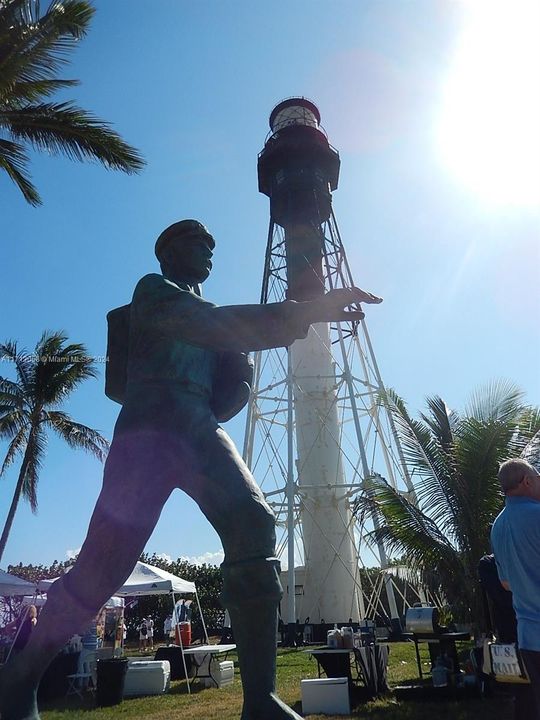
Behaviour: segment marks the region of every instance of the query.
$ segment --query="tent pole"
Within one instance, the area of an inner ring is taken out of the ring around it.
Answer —
[[[188,691],[188,694],[191,694],[190,683],[188,676],[187,668],[186,664],[185,655],[183,651],[183,643],[181,634],[179,626],[179,622],[178,617],[176,610],[176,599],[174,591],[172,591],[173,603],[173,614],[175,621],[175,635],[177,635],[180,641],[180,645],[182,652],[182,659],[184,670],[185,677]],[[178,632],[176,629],[178,626]]]
[[[14,637],[12,641],[6,658],[4,663],[7,663],[11,655],[13,648],[18,637],[20,633],[24,622],[29,613],[30,605],[26,605],[23,611],[20,613],[18,626]]]
[[[199,612],[200,615],[203,628],[204,635],[206,642],[206,644],[209,644],[209,639],[204,619],[199,599],[197,591],[195,589],[195,595]]]

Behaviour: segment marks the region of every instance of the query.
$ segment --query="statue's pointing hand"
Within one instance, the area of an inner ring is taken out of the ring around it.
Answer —
[[[355,302],[364,302],[370,304],[380,304],[384,299],[371,293],[356,287],[351,290],[356,294]]]
[[[360,310],[347,310],[346,308],[361,303],[378,304],[382,302],[381,298],[359,288],[354,287],[335,289],[330,291],[322,297],[312,301],[313,307],[314,318],[311,322],[325,322],[356,321],[364,319],[364,313]]]

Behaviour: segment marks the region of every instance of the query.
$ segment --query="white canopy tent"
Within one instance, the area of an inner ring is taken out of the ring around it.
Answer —
[[[119,588],[113,597],[131,597],[166,594],[172,593],[177,594],[196,593],[195,583],[185,580],[159,568],[139,561],[132,572],[123,585]],[[59,578],[40,580],[37,588],[42,592],[46,592]],[[27,589],[17,594],[28,594]],[[16,578],[12,578],[22,583],[26,582]]]
[[[124,606],[124,598],[167,594],[171,594],[173,598],[173,608],[176,603],[176,595],[195,594],[206,640],[209,641],[196,589],[195,583],[183,579],[157,567],[138,561],[134,569],[126,581],[112,597],[106,603],[105,607],[110,608]],[[39,580],[38,590],[43,593],[47,592],[51,586],[58,578]]]
[[[47,599],[45,591],[39,591],[42,593],[39,597],[33,596],[24,596],[22,600],[23,605],[33,604],[39,607],[43,606],[46,602]],[[122,608],[125,606],[124,597],[112,596],[104,605],[105,608],[110,609]]]
[[[166,571],[139,561],[133,571],[124,584],[115,594],[121,597],[132,597],[165,594],[172,595],[173,609],[176,605],[176,595],[194,594],[196,599],[205,638],[207,645],[209,640],[196,588],[195,583],[180,578]],[[191,693],[185,658],[182,652],[182,658],[188,691]],[[181,634],[179,634],[181,648],[183,646]]]
[[[43,579],[39,581],[37,587],[39,591],[43,593],[47,593],[52,584],[56,582],[56,581],[60,579],[60,577],[61,576],[49,579]]]
[[[61,578],[58,577],[50,579],[44,579],[39,581],[37,587],[39,592],[46,594],[51,586]],[[106,602],[104,607],[109,608],[115,608],[124,607],[124,601],[123,597],[113,596]]]
[[[20,622],[9,648],[5,661],[9,659],[13,646],[22,626],[22,622],[29,611],[29,604],[36,604],[37,589],[35,584],[8,573],[4,571],[0,570],[0,597],[31,596],[31,603],[23,603],[23,614]]]
[[[36,585],[13,575],[11,575],[4,571],[0,570],[0,596],[5,597],[34,594],[36,590]]]
[[[206,643],[209,642],[206,628],[197,592],[195,583],[188,581],[159,568],[139,561],[130,575],[107,604],[110,608],[116,605],[115,600],[131,597],[168,594],[172,596],[173,609],[176,606],[176,595],[194,594],[198,607]],[[35,591],[35,586],[25,581],[0,571],[0,595],[4,594],[3,587],[15,589],[11,594],[24,595]],[[45,593],[58,578],[43,580],[38,583],[38,590]],[[3,576],[14,581],[12,586],[7,579],[3,582]],[[185,671],[187,680],[187,670],[185,664],[185,658],[183,658]],[[188,693],[190,691],[188,681]]]
[[[143,596],[163,594],[181,594],[192,593],[196,595],[196,588],[195,583],[180,578],[166,571],[139,561],[136,565],[133,571],[124,584],[115,594],[120,597],[133,596]]]

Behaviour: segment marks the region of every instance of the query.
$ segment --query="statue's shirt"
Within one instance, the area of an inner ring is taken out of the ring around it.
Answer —
[[[128,386],[147,384],[157,384],[173,385],[178,389],[182,388],[210,398],[213,376],[216,368],[217,354],[211,348],[193,344],[186,341],[190,326],[205,321],[200,319],[200,309],[212,308],[214,305],[196,295],[187,284],[177,285],[156,274],[149,274],[141,279],[135,289],[131,305],[130,336],[128,359]],[[172,327],[172,321],[175,316],[181,317],[185,332],[179,327],[175,333]]]
[[[150,274],[143,277],[136,286],[131,305],[128,375],[128,387],[150,384],[170,385],[207,397],[211,395],[212,383],[220,352],[247,352],[289,345],[297,338],[306,336],[309,325],[304,316],[302,304],[290,301],[265,305],[246,305],[219,307],[196,294],[188,284],[176,284],[157,274]]]

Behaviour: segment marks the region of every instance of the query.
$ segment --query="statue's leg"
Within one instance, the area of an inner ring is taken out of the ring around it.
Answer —
[[[203,444],[195,454],[202,459],[192,486],[184,488],[197,502],[219,534],[225,551],[225,559],[222,568],[224,584],[222,600],[229,612],[238,652],[244,695],[243,720],[300,720],[300,716],[276,697],[275,690],[277,611],[282,592],[279,576],[279,562],[273,557],[275,550],[275,519],[260,490],[227,434],[216,427],[210,434],[203,434]]]
[[[25,649],[0,671],[0,720],[39,720],[36,698],[37,689],[42,674],[52,659],[72,635],[84,631],[104,604],[124,582],[133,569],[159,517],[162,508],[173,487],[160,467],[155,449],[155,439],[148,433],[139,436],[120,437],[115,439],[105,466],[103,486],[90,522],[88,533],[73,569],[52,586],[36,627]]]
[[[222,600],[230,614],[235,643],[237,644],[244,696],[242,720],[274,720],[299,717],[293,710],[281,702],[275,695],[276,648],[277,634],[277,608],[282,593],[279,578],[279,562],[273,557],[221,565],[224,582]]]

